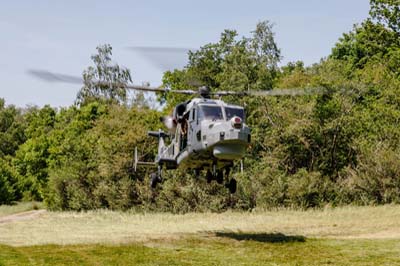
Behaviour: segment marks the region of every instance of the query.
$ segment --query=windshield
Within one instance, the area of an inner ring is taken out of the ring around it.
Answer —
[[[231,119],[232,117],[237,116],[241,118],[244,122],[245,117],[244,114],[244,109],[242,108],[229,107],[225,107],[225,111],[227,118],[227,120]]]
[[[223,118],[222,108],[219,106],[214,106],[202,105],[200,106],[199,107],[199,119],[218,120],[222,120]]]

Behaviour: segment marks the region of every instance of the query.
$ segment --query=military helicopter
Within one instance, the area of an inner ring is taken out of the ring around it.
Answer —
[[[151,187],[155,187],[158,183],[162,181],[162,169],[193,169],[197,177],[204,168],[207,171],[206,176],[208,182],[215,180],[220,184],[227,180],[225,185],[232,194],[236,191],[236,180],[233,178],[229,179],[229,174],[235,162],[243,158],[247,147],[251,140],[250,129],[245,123],[245,115],[244,108],[240,106],[228,104],[221,100],[211,99],[211,94],[207,87],[200,87],[198,93],[200,97],[194,98],[179,104],[175,107],[172,116],[163,119],[170,133],[162,131],[149,131],[148,135],[158,139],[158,153],[154,162],[151,163],[138,161],[137,149],[135,149],[135,155],[134,168],[140,165],[157,167],[157,172],[151,174]],[[196,91],[184,91],[185,94],[196,94]],[[169,138],[171,143],[166,145],[167,138]]]
[[[149,131],[148,135],[158,139],[158,153],[154,162],[142,162],[138,160],[137,148],[135,149],[134,164],[134,170],[139,166],[152,166],[157,168],[157,172],[151,173],[151,187],[155,188],[158,183],[162,182],[162,170],[177,169],[194,170],[194,174],[198,177],[202,170],[206,170],[206,177],[208,182],[215,180],[220,184],[225,183],[225,187],[229,189],[230,193],[236,193],[237,181],[229,176],[235,163],[239,161],[243,171],[243,164],[242,160],[251,141],[251,134],[250,129],[245,122],[245,111],[243,107],[227,103],[219,99],[212,99],[212,97],[233,96],[247,96],[251,95],[264,96],[296,95],[310,93],[312,90],[280,89],[269,91],[247,91],[243,92],[229,91],[212,92],[206,87],[200,87],[198,92],[191,90],[171,90],[164,88],[153,88],[147,87],[146,91],[177,93],[198,96],[176,106],[171,117],[166,117],[162,119],[170,133],[162,131]],[[167,145],[167,138],[171,143]]]

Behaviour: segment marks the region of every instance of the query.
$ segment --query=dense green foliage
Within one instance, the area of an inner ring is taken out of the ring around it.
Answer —
[[[372,0],[370,1],[371,5],[371,8],[370,13],[373,18],[376,19],[381,22],[386,24],[391,29],[399,35],[400,35],[400,1],[398,0]]]
[[[281,206],[304,207],[316,207],[328,204],[376,204],[400,202],[400,97],[400,67],[399,6],[396,0],[372,0],[370,18],[343,35],[332,49],[332,53],[319,63],[307,67],[301,62],[295,62],[279,67],[280,51],[275,41],[271,22],[259,22],[250,37],[239,37],[235,30],[224,30],[218,42],[204,45],[199,50],[190,52],[187,67],[164,74],[163,83],[173,89],[186,89],[205,84],[213,90],[270,90],[274,88],[299,88],[316,87],[325,88],[326,94],[301,96],[225,98],[229,101],[246,106],[247,122],[252,129],[252,143],[245,161],[246,171],[242,174],[236,174],[239,184],[238,192],[231,196],[223,187],[190,178],[188,173],[177,171],[167,174],[165,182],[156,191],[148,188],[148,171],[132,172],[133,147],[139,147],[144,160],[153,160],[157,144],[146,136],[146,131],[162,127],[158,118],[188,97],[170,94],[158,96],[158,100],[165,104],[162,112],[149,108],[141,95],[128,104],[126,92],[120,88],[107,86],[106,82],[125,83],[131,80],[130,71],[111,64],[111,47],[107,45],[98,47],[98,54],[92,56],[95,65],[84,72],[85,85],[78,96],[76,105],[58,110],[49,107],[20,109],[0,103],[0,204],[22,199],[44,200],[50,208],[79,210],[99,208],[125,209],[132,208],[180,212],[193,211],[264,208]],[[92,80],[100,80],[104,82],[100,87]]]

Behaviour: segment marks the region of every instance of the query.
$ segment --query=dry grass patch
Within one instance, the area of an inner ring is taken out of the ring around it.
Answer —
[[[126,212],[99,211],[83,212],[47,212],[33,219],[0,224],[0,243],[17,246],[25,245],[54,244],[111,243],[111,244],[136,242],[141,243],[152,242],[156,240],[170,241],[177,240],[188,236],[215,237],[218,233],[261,234],[282,234],[286,236],[297,236],[307,238],[354,239],[395,239],[400,238],[400,206],[389,205],[374,207],[347,207],[330,209],[302,211],[286,210],[246,212],[204,213],[194,213],[179,215],[160,213],[151,213],[137,214]]]
[[[14,205],[0,205],[0,217],[7,216],[13,214],[34,210],[43,209],[44,207],[42,203],[38,202],[21,202]]]

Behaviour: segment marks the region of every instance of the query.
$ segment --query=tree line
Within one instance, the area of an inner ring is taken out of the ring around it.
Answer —
[[[400,202],[400,13],[398,0],[371,0],[370,17],[355,26],[338,40],[327,57],[308,67],[300,61],[278,66],[282,56],[274,37],[273,26],[269,21],[259,22],[249,36],[242,37],[234,30],[223,31],[218,42],[207,44],[190,53],[185,68],[164,72],[163,85],[176,89],[195,89],[198,84],[207,86],[212,90],[270,90],[276,88],[323,88],[326,93],[298,96],[227,98],[223,99],[246,107],[247,124],[252,128],[252,142],[244,161],[245,171],[235,173],[238,184],[238,192],[232,196],[220,185],[192,178],[189,173],[177,170],[168,173],[162,185],[153,191],[149,186],[148,169],[133,170],[133,150],[138,147],[143,160],[154,160],[157,144],[146,136],[147,131],[162,128],[159,117],[170,112],[177,103],[188,99],[183,95],[159,94],[156,99],[163,106],[162,110],[151,108],[152,104],[140,93],[131,98],[127,97],[126,90],[105,84],[130,82],[132,78],[129,70],[112,63],[112,49],[110,45],[98,46],[96,54],[92,56],[93,64],[83,72],[84,85],[77,97],[76,103],[69,107],[57,109],[50,106],[17,108],[0,100],[0,203],[7,204],[22,200],[44,201],[50,210],[84,210],[102,208],[182,212],[193,211],[222,211],[228,209],[248,210],[258,208],[291,207],[304,208],[350,204],[383,204]],[[93,80],[102,80],[101,86]]]

